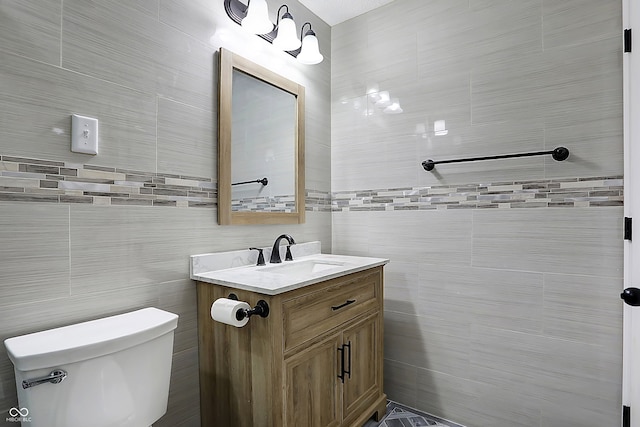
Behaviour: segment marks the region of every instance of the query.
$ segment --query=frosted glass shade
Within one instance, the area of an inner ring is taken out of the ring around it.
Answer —
[[[388,91],[382,91],[377,95],[379,95],[378,99],[375,103],[376,106],[382,108],[386,107],[391,104],[390,95]]]
[[[246,17],[242,19],[241,26],[253,34],[266,34],[272,31],[274,27],[273,23],[270,20],[268,14],[268,7],[265,0],[251,0],[249,4]]]
[[[403,112],[403,110],[401,107],[399,103],[399,99],[398,98],[394,98],[391,102],[391,104],[384,109],[383,112],[387,114],[399,114]]]
[[[319,50],[319,46],[317,38],[312,32],[308,32],[303,39],[302,44],[301,52],[297,55],[297,60],[301,63],[310,65],[319,63],[323,60],[323,56]]]
[[[298,49],[301,45],[301,43],[297,36],[295,23],[292,17],[289,13],[285,13],[279,21],[276,38],[273,41],[273,46],[284,51],[292,51]]]

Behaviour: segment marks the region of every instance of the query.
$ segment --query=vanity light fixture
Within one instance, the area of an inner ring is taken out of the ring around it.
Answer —
[[[241,26],[248,31],[254,34],[266,34],[272,31],[274,27],[269,18],[268,13],[268,8],[266,0],[249,0],[246,11],[246,15],[241,22]]]
[[[323,56],[319,50],[318,41],[315,33],[311,28],[311,24],[307,22],[302,26],[300,39],[297,35],[295,23],[287,5],[283,5],[278,9],[276,26],[269,20],[266,0],[248,0],[246,6],[241,0],[223,0],[226,13],[233,21],[294,57],[302,64],[317,64],[323,60]],[[308,23],[309,29],[304,33],[304,28]],[[286,8],[284,14],[280,15],[282,8]]]
[[[277,35],[272,42],[273,46],[284,51],[293,51],[301,47],[301,42],[297,36],[296,26],[292,16],[289,12],[287,5],[282,5],[278,10],[277,16],[278,16],[276,27]],[[280,12],[284,8],[286,9],[285,13],[280,16]]]
[[[306,22],[301,29],[301,44],[302,42],[301,52],[298,54],[297,59],[300,63],[311,65],[319,63],[323,60],[323,56],[319,50],[319,44],[315,32],[312,30],[310,22]],[[309,29],[304,34],[304,29],[306,25],[309,25]]]

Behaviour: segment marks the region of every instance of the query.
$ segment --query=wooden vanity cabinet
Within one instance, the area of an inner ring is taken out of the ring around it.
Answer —
[[[201,282],[197,282],[201,407],[202,427],[360,427],[374,414],[378,420],[385,414],[386,396],[383,391],[383,267],[380,266],[273,296]],[[244,328],[238,328],[213,321],[210,316],[210,306],[217,298],[227,297],[231,292],[254,307],[261,298],[269,304],[271,314],[266,318],[254,316]]]

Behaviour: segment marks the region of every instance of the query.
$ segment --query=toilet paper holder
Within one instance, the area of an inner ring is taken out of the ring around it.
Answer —
[[[263,300],[259,300],[256,305],[253,309],[243,309],[236,312],[236,319],[239,321],[252,316],[253,315],[258,315],[261,317],[266,318],[269,314],[269,306],[267,302]],[[234,300],[238,300],[238,296],[232,293],[228,295],[228,299]]]

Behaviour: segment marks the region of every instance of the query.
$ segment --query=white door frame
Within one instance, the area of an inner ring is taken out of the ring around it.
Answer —
[[[640,119],[637,114],[640,109],[640,55],[636,54],[634,59],[633,53],[623,53],[623,112],[624,116],[623,125],[624,157],[624,217],[634,218],[636,224],[640,223],[640,197],[638,193],[640,186],[640,174],[634,171],[633,165],[640,165]],[[636,359],[640,359],[640,307],[634,307],[624,304],[623,337],[623,356],[622,401],[623,405],[632,408],[630,427],[640,427],[640,361],[634,364],[634,354]],[[635,234],[636,247],[630,240],[624,240],[624,288],[631,287],[640,287],[640,238],[640,231]],[[631,0],[622,0],[623,12],[623,29],[636,27],[633,32],[640,32],[640,8],[637,4],[633,5]],[[637,34],[633,34],[632,48],[637,52],[640,46],[634,41],[638,39]]]

